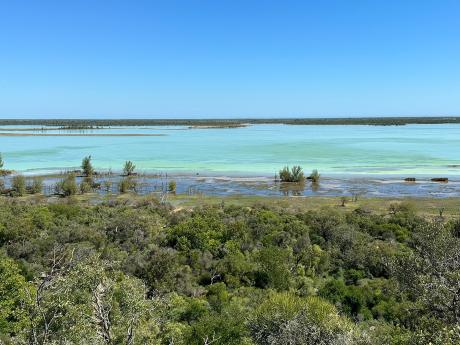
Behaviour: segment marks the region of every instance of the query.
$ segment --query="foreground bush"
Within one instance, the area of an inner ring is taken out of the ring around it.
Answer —
[[[309,178],[312,182],[313,183],[318,183],[320,179],[320,175],[318,171],[319,170],[314,169],[310,175]]]
[[[212,344],[226,345],[319,344],[387,345],[459,344],[458,293],[460,270],[458,220],[433,222],[417,215],[413,208],[403,206],[378,214],[337,207],[305,212],[253,204],[249,207],[219,205],[198,207],[192,210],[175,209],[152,198],[113,200],[105,204],[91,205],[65,200],[52,204],[6,199],[0,205],[0,338],[5,344]],[[69,175],[65,181],[73,186],[75,176]]]
[[[333,345],[345,345],[355,343],[354,335],[355,331],[351,322],[345,318],[341,317],[333,306],[327,302],[316,297],[302,298],[290,293],[283,293],[281,294],[271,294],[261,305],[257,307],[249,323],[249,327],[255,343],[259,345],[314,345],[318,344]]]

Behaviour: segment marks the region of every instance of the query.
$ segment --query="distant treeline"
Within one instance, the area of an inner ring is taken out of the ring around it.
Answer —
[[[279,124],[302,125],[365,125],[388,126],[414,124],[431,124],[460,123],[460,117],[377,117],[373,118],[369,117],[362,117],[360,118],[265,118],[253,119],[249,118],[235,119],[0,119],[0,125],[25,125],[48,126],[57,126],[69,129],[84,129],[105,126],[169,126],[173,125],[192,126],[238,127],[247,124]]]

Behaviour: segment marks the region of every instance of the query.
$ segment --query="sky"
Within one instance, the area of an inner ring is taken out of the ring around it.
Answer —
[[[0,0],[0,118],[98,117],[123,118],[314,117],[460,115],[460,0],[374,0],[270,1],[242,0],[184,1],[102,0],[48,1]]]

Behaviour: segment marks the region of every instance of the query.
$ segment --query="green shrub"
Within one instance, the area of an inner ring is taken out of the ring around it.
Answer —
[[[174,193],[176,193],[176,189],[177,185],[176,186],[176,181],[173,180],[169,182],[168,187],[168,192],[176,194]]]
[[[92,156],[91,158],[91,155],[83,158],[82,162],[81,167],[85,176],[91,176],[94,174],[94,170],[92,165],[91,162]]]
[[[32,180],[32,184],[28,188],[31,194],[37,194],[42,192],[43,190],[43,182],[42,178],[38,177],[34,177]]]
[[[79,188],[80,186],[80,191],[82,194],[91,192],[92,190],[92,184],[85,180],[81,182]]]
[[[103,186],[103,187],[106,192],[110,192],[112,188],[112,182],[107,180],[106,180],[102,182]]]
[[[123,178],[119,183],[119,191],[122,193],[126,193],[126,192],[135,190],[137,184],[136,181],[131,178],[127,177],[129,178]]]
[[[64,196],[69,196],[77,194],[78,190],[78,186],[76,182],[76,178],[74,173],[70,173],[65,176],[61,181],[57,183],[56,188],[56,192]]]
[[[132,161],[126,161],[123,169],[124,175],[129,176],[133,174],[136,166],[134,165]]]
[[[2,154],[0,152],[0,169],[2,169],[4,164],[4,162],[2,158]]]
[[[14,191],[15,195],[19,196],[23,196],[26,192],[26,180],[24,176],[20,175],[17,175],[13,177],[12,183],[12,187]]]
[[[248,324],[254,343],[258,345],[266,345],[277,344],[281,345],[296,344],[312,345],[317,344],[349,344],[354,343],[351,338],[353,337],[353,324],[347,319],[339,315],[335,307],[326,301],[316,297],[301,298],[291,293],[273,293],[257,307],[249,320]]]
[[[303,169],[299,166],[294,166],[290,169],[287,165],[286,168],[285,166],[279,173],[279,177],[282,183],[283,182],[295,182],[299,183],[300,182],[304,182],[305,178],[304,176]]]
[[[310,175],[309,178],[313,183],[318,183],[320,179],[320,175],[317,169],[314,169]]]

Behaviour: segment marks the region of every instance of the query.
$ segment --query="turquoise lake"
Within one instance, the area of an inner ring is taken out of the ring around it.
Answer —
[[[318,169],[322,175],[339,176],[371,175],[390,176],[460,176],[460,124],[442,124],[435,125],[378,126],[350,126],[254,125],[238,128],[190,128],[178,126],[158,127],[116,127],[86,131],[6,131],[13,128],[4,126],[0,133],[101,134],[163,134],[159,136],[0,136],[0,150],[6,163],[4,168],[32,174],[55,172],[79,167],[82,157],[92,155],[95,169],[110,169],[120,171],[125,160],[132,160],[140,171],[151,172],[178,172],[223,175],[271,176],[285,165],[301,165],[307,173],[313,169]]]

